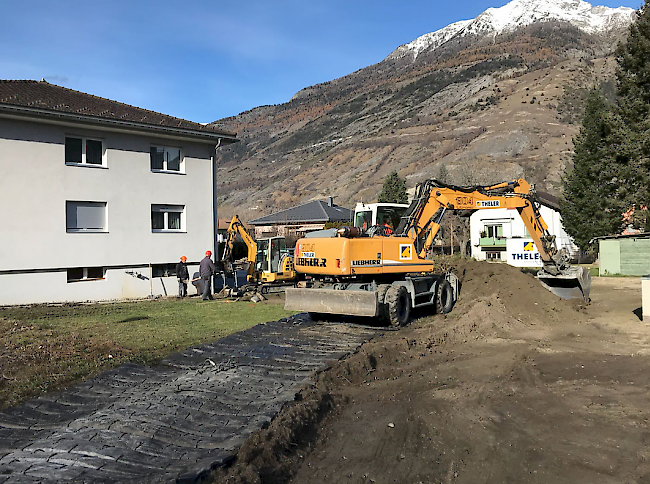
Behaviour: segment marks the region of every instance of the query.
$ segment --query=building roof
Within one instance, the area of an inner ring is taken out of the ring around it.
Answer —
[[[557,211],[561,210],[560,209],[559,202],[559,198],[554,196],[549,193],[541,191],[537,191],[536,193],[538,201],[542,204]]]
[[[604,240],[619,239],[636,238],[640,238],[644,239],[646,238],[650,238],[650,232],[638,232],[640,233],[614,235],[594,237],[594,238],[590,240],[590,243],[597,241]]]
[[[204,125],[140,108],[48,83],[44,80],[39,81],[29,80],[0,80],[0,114],[16,117],[47,119],[53,122],[70,122],[108,126],[115,128],[163,133],[185,138],[216,142],[219,138],[224,143],[232,143],[237,141],[236,134],[224,131],[213,124]]]
[[[351,221],[354,213],[352,210],[333,204],[330,198],[329,202],[320,200],[314,201],[256,219],[249,222],[252,225],[287,224],[318,223],[338,221]]]

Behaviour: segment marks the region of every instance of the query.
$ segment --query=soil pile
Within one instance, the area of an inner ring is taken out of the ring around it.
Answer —
[[[456,267],[463,282],[460,301],[449,315],[422,316],[408,327],[367,343],[355,354],[319,374],[315,386],[307,389],[265,429],[252,436],[243,446],[234,465],[213,475],[214,482],[253,483],[334,483],[533,482],[537,483],[650,482],[645,443],[649,437],[647,329],[626,332],[599,320],[581,302],[561,300],[543,288],[534,277],[509,266],[467,261]]]

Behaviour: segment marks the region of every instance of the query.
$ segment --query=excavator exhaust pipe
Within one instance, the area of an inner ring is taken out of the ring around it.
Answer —
[[[564,299],[579,298],[583,298],[586,302],[590,301],[591,276],[587,268],[581,267],[573,267],[563,270],[559,275],[553,275],[541,269],[536,276],[543,286],[558,296]]]

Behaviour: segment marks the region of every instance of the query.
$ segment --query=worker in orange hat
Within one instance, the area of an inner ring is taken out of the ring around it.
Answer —
[[[183,255],[180,258],[180,262],[176,266],[176,273],[179,285],[179,290],[178,297],[180,298],[187,297],[187,285],[189,278],[189,273],[187,263],[187,257]]]
[[[212,294],[211,287],[211,283],[212,277],[216,269],[211,257],[212,254],[210,250],[205,252],[205,256],[200,262],[199,266],[199,270],[200,276],[202,280],[203,288],[202,299],[204,300],[213,299]]]

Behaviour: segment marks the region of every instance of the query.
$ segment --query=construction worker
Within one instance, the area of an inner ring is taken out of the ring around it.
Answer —
[[[393,231],[390,225],[386,222],[384,222],[383,226],[383,230],[385,235],[392,235],[393,233]]]
[[[176,273],[179,285],[179,290],[178,297],[182,298],[187,296],[187,283],[189,279],[189,273],[186,261],[187,261],[187,257],[183,255],[180,258],[180,262],[176,266]]]
[[[203,285],[203,289],[202,300],[212,300],[211,281],[212,277],[216,269],[211,257],[212,253],[209,249],[205,254],[205,257],[200,261],[199,268],[200,277],[201,277]]]

